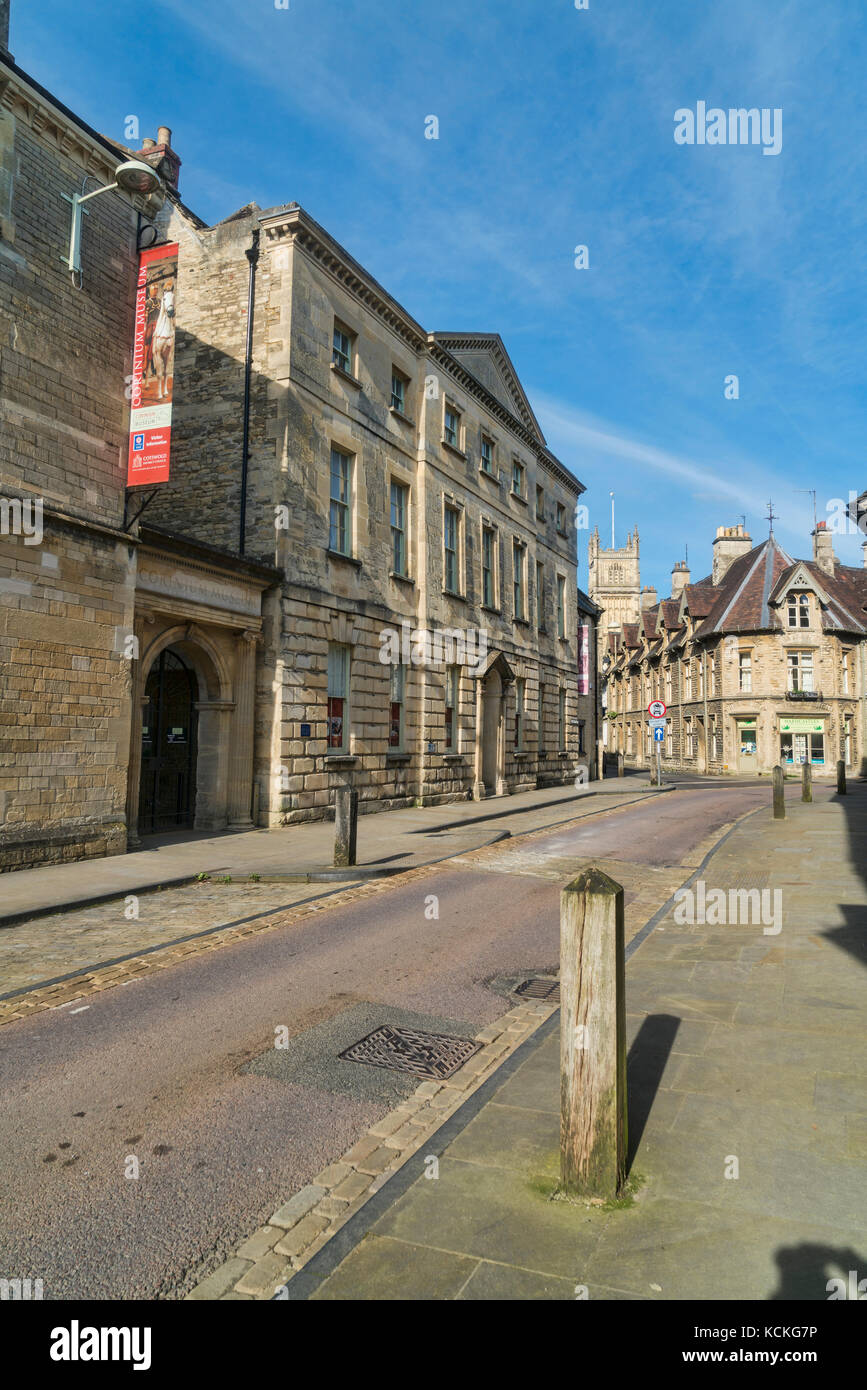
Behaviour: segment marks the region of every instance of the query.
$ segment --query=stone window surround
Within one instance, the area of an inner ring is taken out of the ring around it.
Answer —
[[[462,499],[443,489],[441,515],[442,555],[442,592],[450,597],[466,601],[466,546],[465,541],[466,509]],[[446,585],[445,530],[446,509],[454,511],[457,515],[456,562],[458,588],[451,590]]]

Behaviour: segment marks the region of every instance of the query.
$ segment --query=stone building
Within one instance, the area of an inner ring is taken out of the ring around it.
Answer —
[[[67,270],[72,195],[112,185],[122,153],[19,68],[8,54],[8,5],[0,9],[0,769],[0,870],[121,851],[136,843],[139,806],[147,829],[171,829],[192,823],[204,828],[251,824],[255,645],[264,631],[264,596],[275,583],[275,569],[131,523],[141,501],[134,492],[127,509],[126,465],[139,214],[153,214],[151,202],[109,190],[89,202],[82,235],[80,275]],[[178,176],[166,130],[147,155],[163,175]]]
[[[578,731],[577,752],[580,765],[588,767],[588,780],[595,779],[600,769],[598,740],[600,724],[600,689],[597,673],[598,629],[602,614],[600,607],[579,588],[577,593],[578,625],[577,653],[578,659],[578,695],[576,713]]]
[[[184,205],[178,190],[180,163],[166,126],[134,152],[98,134],[17,66],[8,51],[8,5],[0,7],[0,869],[123,851],[145,834],[191,827],[214,831],[326,815],[337,783],[352,777],[367,810],[561,783],[572,775],[578,745],[575,503],[583,487],[550,453],[504,346],[495,334],[429,334],[295,203],[264,214],[252,206],[211,228]],[[141,233],[180,244],[174,356],[166,371],[173,399],[171,482],[151,489],[126,487],[134,308]],[[159,172],[163,203],[110,190],[119,163],[133,155]],[[72,195],[98,190],[83,227],[80,275],[67,270]]]
[[[664,768],[716,774],[767,774],[777,763],[793,771],[808,760],[817,775],[833,775],[838,758],[851,770],[867,770],[867,569],[842,566],[834,555],[830,530],[820,521],[813,533],[813,560],[796,560],[787,554],[772,535],[757,547],[741,525],[717,528],[711,574],[693,584],[683,564],[674,568],[672,597],[645,605],[638,619],[609,634],[605,661],[610,746],[632,767],[649,767],[653,753],[646,706],[658,698],[668,706],[662,754]]]
[[[147,513],[151,523],[278,566],[284,574],[273,637],[259,649],[255,761],[258,824],[271,825],[327,815],[337,785],[352,780],[365,810],[495,795],[563,782],[572,776],[580,739],[577,718],[576,502],[584,488],[550,452],[505,347],[496,333],[428,333],[297,203],[263,212],[253,205],[208,228],[172,197],[159,226],[179,247],[173,475]]]

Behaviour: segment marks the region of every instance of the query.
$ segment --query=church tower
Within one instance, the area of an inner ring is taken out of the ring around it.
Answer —
[[[641,606],[640,597],[639,538],[637,526],[629,535],[625,547],[606,549],[601,547],[598,525],[589,539],[588,554],[588,595],[603,610],[597,628],[599,643],[597,658],[599,664],[608,648],[608,631],[619,631],[621,623],[633,623],[639,620]]]

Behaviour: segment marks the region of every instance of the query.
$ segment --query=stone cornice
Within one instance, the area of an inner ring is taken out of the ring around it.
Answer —
[[[107,183],[112,183],[119,159],[118,152],[64,107],[17,67],[0,61],[0,104],[61,153],[71,158],[87,172]]]
[[[293,242],[368,310],[375,315],[419,356],[426,355],[455,382],[483,404],[487,411],[518,437],[535,455],[539,463],[564,486],[577,495],[584,491],[583,487],[552,455],[537,432],[530,412],[531,424],[512,413],[431,333],[427,333],[373,277],[296,204],[259,218],[267,243],[273,247]],[[513,374],[501,352],[497,360],[503,371]]]

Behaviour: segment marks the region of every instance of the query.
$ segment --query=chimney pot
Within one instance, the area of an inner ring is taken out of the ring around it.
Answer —
[[[172,132],[170,128],[164,126],[158,128],[157,144],[167,146],[171,146],[171,140]]]

